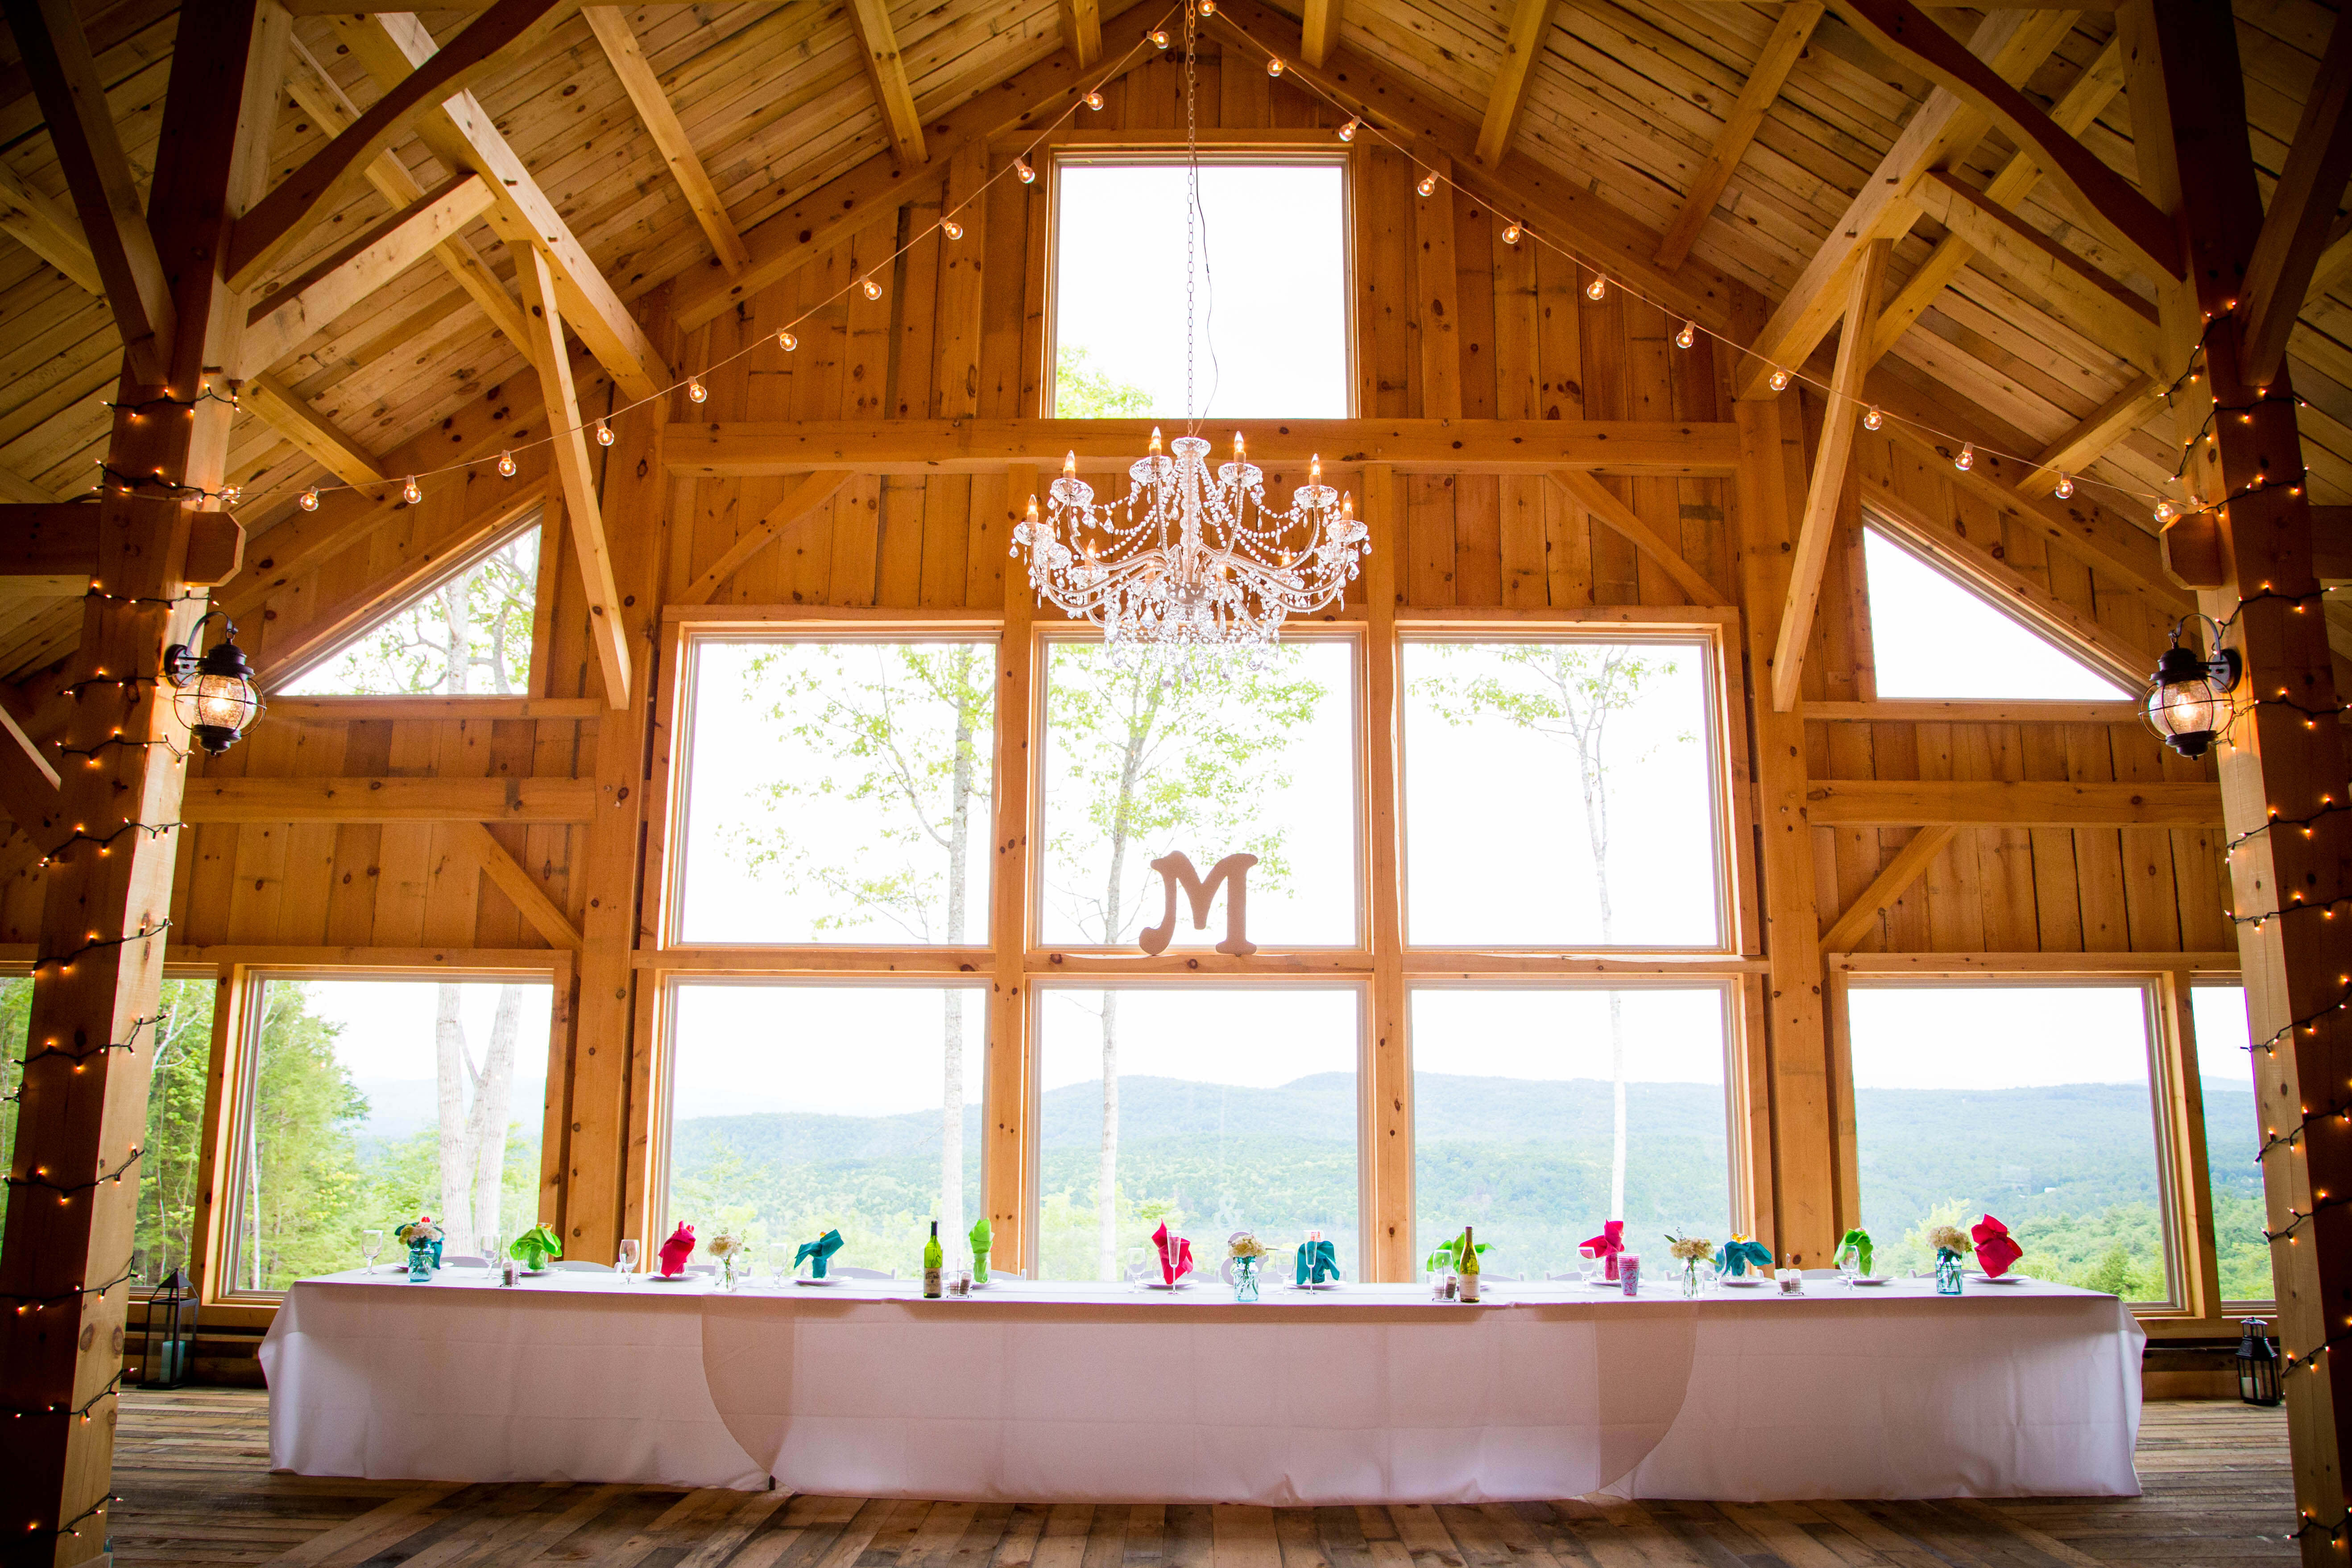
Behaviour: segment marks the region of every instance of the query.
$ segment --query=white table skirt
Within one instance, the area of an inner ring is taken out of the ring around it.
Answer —
[[[480,1481],[628,1481],[880,1497],[1052,1502],[1467,1503],[1591,1494],[1719,1500],[2136,1494],[2141,1330],[2115,1298],[2032,1281],[1939,1300],[1921,1282],[1853,1293],[1820,1285],[1801,1300],[1740,1290],[1691,1303],[1657,1291],[1634,1300],[1560,1285],[1498,1285],[1478,1308],[1431,1303],[1420,1288],[1354,1285],[1314,1295],[1275,1289],[1246,1308],[1213,1284],[1174,1294],[1007,1281],[971,1300],[924,1302],[903,1282],[736,1291],[562,1272],[508,1291],[455,1270],[425,1286],[385,1274],[334,1276],[295,1285],[265,1341],[273,1468],[307,1474]]]

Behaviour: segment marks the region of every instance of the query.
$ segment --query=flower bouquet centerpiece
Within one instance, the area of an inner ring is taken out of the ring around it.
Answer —
[[[408,1272],[411,1281],[427,1280],[440,1264],[444,1232],[428,1214],[421,1214],[416,1219],[396,1228],[395,1236],[408,1250]]]
[[[550,1260],[562,1257],[562,1245],[555,1232],[548,1226],[541,1224],[525,1232],[509,1246],[509,1256],[522,1264],[526,1271],[534,1274],[544,1272]]]
[[[1709,1239],[1699,1237],[1685,1237],[1667,1232],[1671,1258],[1682,1267],[1681,1289],[1685,1299],[1696,1298],[1702,1292],[1701,1264],[1713,1265],[1717,1253],[1716,1245]]]
[[[1228,1242],[1228,1259],[1225,1274],[1234,1289],[1236,1302],[1255,1302],[1260,1299],[1259,1275],[1272,1251],[1249,1230],[1233,1232]]]
[[[1937,1294],[1957,1296],[1962,1293],[1962,1257],[1971,1247],[1967,1235],[1955,1226],[1938,1225],[1927,1229],[1926,1242],[1936,1250],[1935,1286]]]
[[[747,1241],[731,1230],[723,1229],[710,1238],[707,1246],[708,1255],[721,1267],[722,1289],[731,1290],[736,1288],[738,1266],[748,1268],[749,1248]]]

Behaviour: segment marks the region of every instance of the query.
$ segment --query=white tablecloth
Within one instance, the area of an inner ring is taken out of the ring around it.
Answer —
[[[968,1300],[924,1301],[905,1283],[737,1290],[562,1272],[506,1290],[455,1270],[425,1286],[382,1273],[301,1281],[288,1295],[260,1353],[270,1388],[272,1466],[303,1474],[488,1481],[626,1481],[924,1499],[1260,1503],[1475,1502],[1591,1494],[1721,1500],[2135,1494],[2141,1331],[2115,1298],[2032,1281],[1938,1299],[1920,1281],[1858,1292],[1818,1285],[1802,1299],[1738,1290],[1690,1303],[1657,1291],[1633,1300],[1563,1285],[1496,1285],[1478,1308],[1432,1303],[1419,1288],[1352,1285],[1316,1295],[1276,1289],[1246,1307],[1213,1283],[1175,1294],[1005,1281]]]

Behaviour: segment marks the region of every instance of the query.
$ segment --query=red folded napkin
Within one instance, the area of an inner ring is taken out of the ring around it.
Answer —
[[[1588,1239],[1581,1246],[1593,1247],[1603,1259],[1604,1280],[1619,1279],[1619,1255],[1625,1250],[1622,1239],[1623,1222],[1619,1219],[1605,1222],[1603,1234]]]
[[[1159,1250],[1163,1275],[1163,1283],[1171,1286],[1193,1268],[1190,1239],[1171,1236],[1164,1222],[1152,1237]]]
[[[1988,1214],[1970,1229],[1979,1263],[1988,1278],[2000,1278],[2022,1256],[2022,1249],[2011,1237],[2002,1223]]]
[[[682,1272],[696,1246],[696,1236],[690,1224],[681,1223],[673,1234],[658,1249],[661,1275],[675,1276]]]

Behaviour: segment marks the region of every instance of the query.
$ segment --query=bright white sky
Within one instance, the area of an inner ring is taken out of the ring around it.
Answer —
[[[341,1026],[334,1046],[337,1058],[362,1087],[410,1082],[430,1087],[436,1077],[435,1022],[439,981],[425,978],[410,981],[305,980],[310,1012]],[[511,1103],[513,1119],[533,1131],[544,1100],[551,1024],[551,986],[524,980],[518,1031]],[[501,981],[490,980],[460,983],[460,1014],[469,1047],[478,1064],[488,1042]],[[412,1096],[385,1096],[373,1109],[376,1117],[405,1121],[431,1111],[431,1103],[411,1104]]]
[[[1205,267],[1197,267],[1195,412],[1204,417],[1345,417],[1349,411],[1343,164],[1210,164],[1201,169]],[[1087,350],[1089,370],[1152,394],[1152,416],[1179,420],[1185,415],[1184,316],[1186,171],[1182,164],[1091,164],[1059,160],[1056,346]]]
[[[1605,1079],[1611,1076],[1608,993],[1555,988],[1507,991],[1426,988],[1412,993],[1412,1061],[1417,1071],[1546,1080]],[[1712,988],[1628,991],[1621,993],[1631,1077],[1640,1081],[1719,1084],[1725,1080],[1725,992]]]
[[[2000,1089],[2083,1083],[2147,1083],[2149,1072],[2147,993],[2138,986],[1853,987],[1848,993],[1854,1084],[1861,1089]]]
[[[1150,1076],[1244,1087],[1274,1088],[1318,1073],[1356,1071],[1359,1064],[1357,998],[1353,989],[1172,987],[1119,992],[1118,1049],[1120,1076]],[[1100,991],[1047,990],[1042,995],[1041,1086],[1045,1090],[1101,1079]]]
[[[2252,1068],[2249,1058],[2250,1030],[2243,989],[2236,985],[2198,985],[2191,988],[2191,1017],[2196,1037],[2200,1078],[2242,1092],[2252,1088]]]
[[[942,988],[717,983],[680,984],[675,1001],[674,1103],[678,1119],[784,1111],[883,1117],[940,1106],[945,1013]],[[982,1058],[988,996],[985,987],[967,987],[963,1022],[965,1103],[979,1104],[986,1079]]]
[[[1871,528],[1864,530],[1877,695],[1883,699],[2013,699],[2103,700],[2134,695]]]

